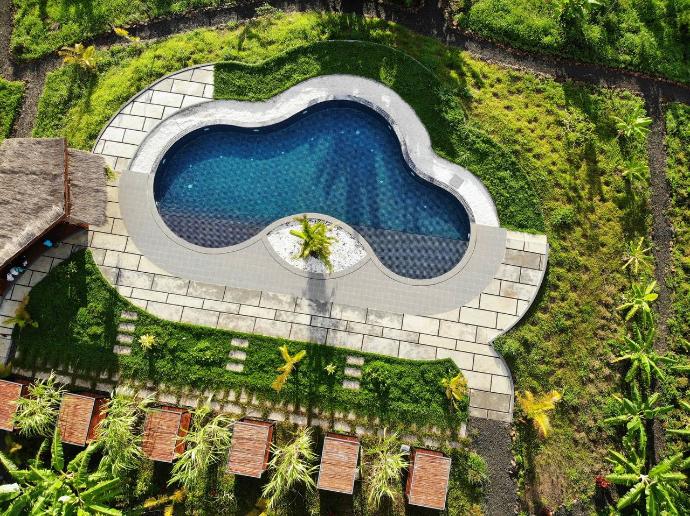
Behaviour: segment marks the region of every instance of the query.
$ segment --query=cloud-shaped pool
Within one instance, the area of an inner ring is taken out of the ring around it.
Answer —
[[[452,269],[463,257],[469,238],[469,218],[461,202],[447,191],[417,176],[408,166],[395,133],[384,118],[372,109],[352,101],[331,101],[320,103],[278,124],[252,129],[223,125],[205,127],[189,133],[174,144],[162,158],[154,180],[154,196],[159,213],[166,224],[176,235],[198,246],[217,248],[238,244],[257,234],[274,220],[306,212],[327,214],[349,224],[367,240],[381,262],[392,271],[406,277],[419,279],[436,277]]]

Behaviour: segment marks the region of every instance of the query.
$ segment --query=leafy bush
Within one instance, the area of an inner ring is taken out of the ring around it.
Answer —
[[[20,109],[24,91],[23,83],[19,82],[11,82],[0,77],[0,142],[10,134],[13,123]]]

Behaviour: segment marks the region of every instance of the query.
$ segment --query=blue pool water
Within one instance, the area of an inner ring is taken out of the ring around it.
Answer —
[[[217,248],[237,244],[255,235],[276,219],[306,212],[323,213],[339,219],[353,227],[365,237],[381,261],[394,272],[410,278],[431,278],[450,270],[466,251],[469,229],[468,215],[459,201],[448,192],[420,178],[411,171],[403,157],[398,139],[384,118],[371,109],[354,102],[334,101],[321,103],[279,124],[258,129],[247,129],[228,126],[213,126],[197,130],[182,138],[164,156],[154,179],[154,195],[161,217],[173,232],[187,241],[204,247]]]

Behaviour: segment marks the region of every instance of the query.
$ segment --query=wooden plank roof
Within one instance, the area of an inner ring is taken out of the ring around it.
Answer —
[[[317,487],[320,489],[348,494],[352,494],[357,470],[360,446],[359,440],[355,437],[332,433],[328,433],[325,438],[322,453]]]
[[[16,401],[21,395],[25,385],[21,383],[5,380],[0,380],[0,429],[12,432],[14,429],[13,419],[17,409]]]
[[[101,410],[105,400],[102,396],[87,395],[83,395],[71,393],[65,393],[62,399],[58,419],[58,427],[60,430],[61,440],[66,443],[81,446],[85,446],[94,436],[96,426],[104,416]]]
[[[250,420],[242,420],[235,423],[233,429],[232,443],[228,460],[228,471],[235,474],[257,478],[261,477],[267,466],[274,424],[268,421]]]
[[[445,510],[446,497],[450,473],[451,459],[436,451],[421,449],[415,449],[413,453],[413,458],[409,475],[407,492],[409,504],[439,510]]]
[[[188,432],[191,416],[187,410],[175,407],[166,407],[153,410],[148,413],[145,420],[142,447],[145,456],[153,460],[164,462],[171,462],[176,458],[176,454],[184,451],[184,445],[180,439]]]

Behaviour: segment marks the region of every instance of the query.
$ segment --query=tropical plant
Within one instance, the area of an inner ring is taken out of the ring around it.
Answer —
[[[644,183],[646,181],[647,167],[643,162],[638,161],[634,161],[620,168],[621,176],[627,180],[633,185],[640,183]]]
[[[555,408],[555,404],[561,399],[562,395],[558,391],[553,390],[536,398],[531,391],[527,390],[523,394],[517,393],[517,399],[518,403],[524,414],[527,419],[531,420],[535,428],[542,437],[547,437],[551,429],[550,419],[547,413]]]
[[[635,314],[641,311],[644,317],[651,317],[651,308],[650,304],[657,299],[658,295],[655,291],[656,285],[656,281],[652,281],[645,286],[638,284],[633,284],[629,293],[625,295],[624,302],[616,309],[620,311],[627,311],[625,318],[626,321],[630,320]]]
[[[625,262],[622,268],[624,270],[629,268],[636,276],[641,269],[644,272],[650,272],[652,268],[652,257],[648,254],[651,249],[651,246],[647,247],[644,246],[644,237],[641,237],[637,243],[631,241],[627,243],[627,249],[624,258]]]
[[[133,397],[116,391],[104,407],[105,417],[96,429],[96,440],[102,444],[102,457],[99,469],[108,471],[114,476],[118,477],[137,468],[144,455],[141,447],[142,439],[141,434],[138,430],[142,415],[147,409],[151,401],[150,397],[138,401]]]
[[[270,479],[262,490],[262,496],[268,499],[267,510],[274,511],[284,503],[289,492],[294,488],[299,486],[308,492],[313,492],[316,486],[313,476],[318,467],[314,465],[316,455],[313,450],[313,444],[310,428],[301,428],[295,435],[293,440],[282,446],[272,446],[273,455],[268,468],[271,473]]]
[[[587,18],[591,9],[602,4],[596,0],[560,0],[561,8],[561,18],[563,23],[571,23],[574,21],[578,23],[583,23]]]
[[[35,328],[38,327],[38,323],[33,320],[27,309],[27,307],[29,300],[29,296],[25,296],[15,310],[14,316],[4,320],[4,325],[17,325],[20,330],[25,328],[27,325]]]
[[[163,506],[163,516],[173,516],[175,513],[175,506],[183,503],[187,495],[185,488],[181,488],[176,490],[172,493],[146,499],[143,503],[141,507],[147,513],[153,509],[157,509]]]
[[[624,118],[616,116],[613,117],[616,122],[616,127],[618,131],[618,135],[629,139],[638,137],[643,138],[648,134],[652,120],[650,117],[645,116],[641,108],[632,111]]]
[[[467,381],[461,372],[452,377],[444,378],[441,381],[441,386],[445,388],[445,394],[448,400],[451,401],[452,405],[457,408],[457,403],[462,400],[467,395],[468,389]]]
[[[324,368],[324,369],[329,376],[335,374],[335,373],[337,369],[335,364],[331,363],[328,363]]]
[[[670,356],[657,353],[653,347],[655,332],[653,327],[642,328],[636,325],[633,330],[634,334],[634,339],[626,335],[620,345],[620,355],[613,360],[614,363],[627,360],[630,361],[630,366],[625,378],[627,382],[631,383],[639,372],[643,384],[646,388],[650,388],[652,377],[664,380],[665,374],[661,367],[662,365],[673,364],[677,361]]]
[[[86,48],[82,43],[78,43],[71,47],[63,47],[58,53],[63,59],[64,63],[69,64],[75,64],[86,70],[93,71],[96,67],[96,48],[92,45]]]
[[[139,342],[142,348],[146,351],[148,351],[152,349],[156,343],[156,339],[154,335],[148,334],[144,334],[139,337]]]
[[[140,42],[141,37],[132,36],[126,29],[118,27],[114,27],[113,30],[117,36],[124,38],[128,41],[133,43],[137,43]]]
[[[368,506],[377,513],[385,499],[394,502],[399,495],[397,487],[403,471],[408,465],[405,454],[401,449],[397,434],[387,435],[385,433],[378,443],[365,451],[365,462],[366,494]]]
[[[661,394],[657,392],[644,399],[636,385],[633,385],[631,392],[631,399],[615,395],[613,397],[616,402],[618,414],[614,416],[604,419],[604,423],[609,424],[621,424],[625,423],[628,431],[634,431],[638,432],[644,428],[646,421],[650,421],[659,415],[665,414],[669,412],[673,409],[673,405],[655,406],[660,398]]]
[[[280,392],[284,386],[292,372],[297,366],[297,365],[307,354],[307,350],[302,350],[298,352],[293,356],[290,355],[286,344],[278,348],[278,349],[284,361],[283,365],[276,369],[281,372],[275,379],[272,384],[272,388],[277,392]]]
[[[301,250],[295,257],[305,259],[311,256],[319,260],[325,265],[330,273],[333,269],[330,259],[331,251],[331,245],[337,240],[327,235],[328,228],[323,221],[316,221],[312,225],[306,215],[301,216],[294,219],[301,223],[301,230],[291,230],[290,234],[302,239]]]
[[[55,375],[52,371],[48,378],[44,380],[40,379],[28,387],[28,396],[19,398],[16,402],[17,408],[13,420],[21,435],[28,436],[40,436],[45,437],[50,435],[56,420],[63,392],[63,388],[56,381]]]
[[[65,467],[64,455],[59,430],[56,426],[50,446],[51,460],[49,465],[43,464],[40,453],[27,469],[21,469],[1,451],[0,460],[11,478],[16,482],[5,496],[0,496],[0,505],[8,515],[30,514],[63,515],[80,515],[101,514],[115,516],[122,512],[107,505],[120,495],[121,489],[120,479],[98,472],[89,472],[91,458],[97,452],[100,445],[92,444],[75,456],[73,460]]]
[[[172,469],[172,473],[167,485],[178,484],[190,492],[204,490],[204,483],[208,478],[212,466],[220,462],[226,454],[230,446],[232,433],[231,429],[232,419],[222,413],[209,418],[212,409],[205,405],[194,411],[192,428],[184,438],[185,446],[185,451],[179,456]]]

